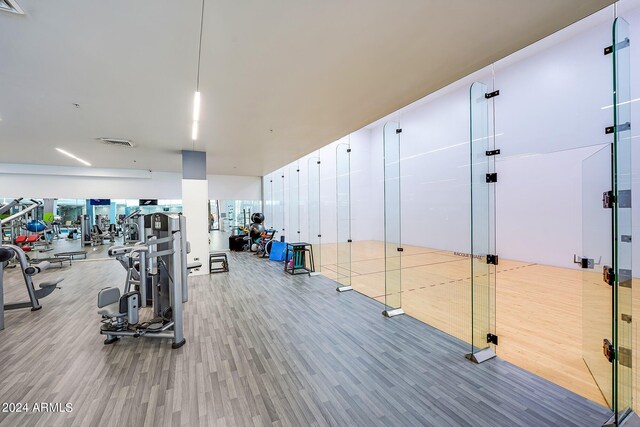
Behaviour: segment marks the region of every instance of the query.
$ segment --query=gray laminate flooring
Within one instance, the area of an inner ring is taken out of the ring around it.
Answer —
[[[607,419],[607,409],[497,358],[478,366],[463,358],[468,346],[406,315],[387,320],[381,315],[382,307],[376,302],[355,292],[337,293],[333,282],[323,277],[286,276],[278,265],[245,253],[230,255],[230,272],[190,278],[190,300],[185,306],[186,346],[173,351],[168,341],[126,338],[110,346],[103,346],[95,304],[98,290],[109,285],[122,285],[126,273],[116,261],[89,261],[36,276],[36,283],[48,276],[65,275],[60,289],[41,301],[43,309],[37,312],[13,311],[6,313],[6,329],[0,332],[0,394],[2,402],[25,402],[72,403],[73,411],[64,413],[0,413],[0,425],[23,426],[160,426],[164,425],[385,426],[553,426],[562,425],[599,426]],[[21,298],[25,294],[16,271],[6,273],[5,302]]]

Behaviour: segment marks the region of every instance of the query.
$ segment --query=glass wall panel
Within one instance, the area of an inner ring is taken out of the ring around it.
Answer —
[[[274,228],[283,238],[284,234],[284,171],[279,171],[272,174],[273,186],[273,224]]]
[[[210,245],[209,244],[210,251],[220,251],[229,249],[229,237],[241,233],[245,233],[249,224],[251,223],[251,214],[258,212],[262,212],[263,204],[262,200],[211,200],[210,207],[214,219],[214,226],[210,233],[209,239]],[[175,201],[172,201],[172,209],[176,210]],[[220,220],[216,221],[215,218],[219,215]]]
[[[623,18],[616,18],[613,27],[613,71],[614,155],[614,182],[613,189],[615,198],[614,221],[615,292],[614,299],[614,331],[616,362],[614,376],[615,380],[614,389],[616,394],[614,410],[617,422],[621,420],[627,410],[632,408],[632,350],[633,346],[632,333],[632,205],[631,199],[632,185],[631,152],[631,101],[630,78],[630,35],[629,24]]]
[[[384,256],[385,262],[385,309],[384,314],[389,317],[399,314],[403,314],[401,296],[402,287],[401,262],[401,251],[402,247],[401,238],[400,157],[400,141],[401,129],[398,122],[389,122],[384,125],[383,136],[384,197],[384,236],[385,252]]]
[[[289,167],[288,183],[289,185],[289,218],[288,231],[289,235],[288,237],[290,242],[300,242],[300,209],[299,176],[300,171],[297,162]]]
[[[488,153],[493,149],[493,139],[489,135],[489,102],[486,96],[488,89],[485,83],[477,82],[470,87],[470,138],[471,200],[471,273],[472,316],[472,350],[469,357],[478,363],[496,355],[488,338],[494,332],[495,308],[495,256],[494,211],[493,198],[495,178],[493,156]]]
[[[610,179],[593,183],[594,195],[583,193],[583,162],[604,146],[613,142],[613,135],[605,135],[604,128],[612,125],[611,98],[611,56],[603,55],[603,48],[611,44],[611,8],[593,16],[583,31],[570,35],[563,30],[548,41],[553,48],[527,49],[495,63],[495,81],[488,91],[499,90],[499,95],[489,99],[496,111],[493,118],[496,147],[502,151],[496,156],[498,233],[497,252],[500,256],[497,272],[497,333],[500,343],[495,349],[500,357],[603,405],[608,404],[583,359],[583,333],[587,333],[587,299],[583,299],[588,281],[583,281],[580,266],[573,263],[575,257],[599,258],[597,254],[588,253],[582,235],[589,213],[583,213],[584,198],[593,198],[599,213],[602,209],[602,188],[611,187]],[[607,336],[600,336],[595,354],[602,356],[602,340]],[[596,267],[602,275],[602,265]]]
[[[85,199],[57,199],[58,215],[61,216],[61,224],[63,229],[74,227],[85,212],[86,207]]]
[[[210,222],[210,231],[220,231],[220,206],[218,200],[210,200],[209,206]]]
[[[273,183],[272,176],[270,175],[264,178],[263,183],[264,212],[265,218],[265,228],[269,229],[273,229]]]
[[[582,274],[583,285],[582,304],[582,356],[607,405],[613,407],[613,372],[612,365],[603,355],[603,339],[612,340],[612,287],[603,281],[602,266],[612,266],[611,211],[603,208],[602,195],[611,189],[611,145],[607,144],[582,162],[582,254],[576,258],[576,262],[585,263]]]
[[[469,120],[469,85],[449,92],[438,100],[402,114],[401,152],[402,256],[402,308],[405,313],[470,344],[471,340],[471,300],[469,267],[470,237]],[[372,193],[380,193],[380,200],[371,211],[380,210],[380,218],[371,220],[371,227],[383,230],[383,168],[373,168],[380,172],[372,177]],[[384,132],[381,126],[371,132],[381,140],[373,153],[378,160],[383,154],[382,140]],[[381,274],[382,288],[376,295],[384,295],[384,270]],[[352,281],[362,281],[359,274]],[[383,249],[379,259],[385,257]]]
[[[320,191],[320,161],[319,157],[310,157],[308,161],[308,237],[314,253],[315,271],[320,273],[322,262],[322,252],[321,247],[322,241],[320,216],[321,214]]]
[[[351,229],[350,220],[351,216],[350,195],[350,145],[341,143],[336,146],[336,203],[337,239],[336,266],[337,275],[336,280],[339,284],[338,290],[351,290]]]

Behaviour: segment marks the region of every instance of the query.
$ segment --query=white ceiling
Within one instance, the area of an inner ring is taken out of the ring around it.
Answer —
[[[608,0],[305,0],[205,0],[200,89],[203,97],[199,139],[194,148],[207,151],[209,174],[263,175],[337,139],[612,3]],[[0,14],[0,162],[69,165],[80,164],[54,151],[56,146],[67,150],[99,167],[150,169],[156,171],[180,171],[180,150],[193,148],[190,137],[193,95],[195,91],[201,4],[200,0],[75,0],[59,1],[17,0],[27,15]],[[94,140],[98,137],[130,138],[137,146],[132,149],[109,147]]]

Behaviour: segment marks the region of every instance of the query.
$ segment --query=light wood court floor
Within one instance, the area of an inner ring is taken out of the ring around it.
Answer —
[[[497,268],[496,313],[496,329],[500,342],[495,351],[500,357],[598,403],[607,404],[582,359],[582,271],[501,259]],[[470,260],[448,251],[403,245],[402,264],[402,307],[407,314],[468,343],[471,339]],[[382,303],[385,299],[384,264],[384,243],[377,241],[356,241],[352,244],[352,285],[354,289]],[[335,278],[336,264],[336,245],[326,244],[322,246],[322,272],[329,278]],[[389,289],[388,294],[397,294],[397,289]]]
[[[0,413],[0,424],[10,426],[250,426],[411,426],[499,426],[600,425],[607,417],[607,409],[498,358],[478,366],[464,359],[466,344],[407,315],[392,320],[381,317],[379,303],[356,292],[338,293],[330,280],[322,276],[290,276],[283,273],[281,265],[243,253],[229,253],[231,272],[190,278],[190,300],[185,306],[186,346],[173,351],[167,341],[127,338],[104,347],[95,306],[98,289],[110,285],[121,285],[126,273],[116,261],[91,260],[36,276],[36,283],[50,276],[65,275],[61,288],[43,300],[41,311],[15,310],[6,313],[6,329],[0,332],[0,395],[3,402],[27,402],[72,403],[72,413]],[[6,273],[6,302],[24,297],[25,292],[16,270]]]

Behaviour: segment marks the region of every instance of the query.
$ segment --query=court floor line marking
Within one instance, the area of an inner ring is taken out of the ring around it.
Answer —
[[[433,287],[450,284],[452,283],[463,282],[471,279],[471,276],[466,278],[462,278],[445,282],[435,284],[431,284],[427,286],[416,287],[400,291],[400,293],[404,292],[408,292],[416,290],[424,289],[428,287]],[[374,296],[370,298],[381,298],[389,295],[398,294],[396,293],[392,293]],[[524,268],[539,265],[537,264],[530,264],[522,266],[516,268],[520,269]],[[482,275],[473,276],[477,278],[486,277],[486,274]],[[363,274],[359,276],[364,276],[368,274]],[[503,270],[506,271],[511,271],[509,270]],[[500,272],[502,271],[497,271]],[[369,273],[372,274],[374,273]]]

